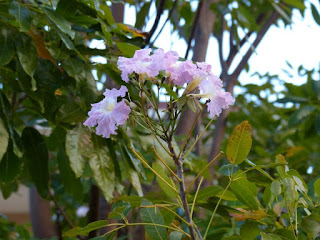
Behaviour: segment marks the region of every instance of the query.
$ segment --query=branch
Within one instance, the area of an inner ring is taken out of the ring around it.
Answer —
[[[223,57],[223,35],[225,27],[225,22],[223,14],[221,17],[221,24],[222,26],[220,35],[217,36],[218,44],[219,58],[222,70],[221,75],[222,80],[227,74],[229,66],[229,65],[226,64],[226,62]]]
[[[242,59],[232,74],[232,78],[231,76],[232,81],[236,81],[241,72],[245,67],[247,65],[248,61],[251,56],[253,52],[252,49],[256,49],[256,48],[259,44],[272,24],[276,21],[279,16],[279,13],[276,11],[274,11],[261,28],[259,32],[258,31],[257,36],[251,47],[249,48],[247,52]]]
[[[192,40],[194,37],[198,23],[200,16],[200,14],[203,4],[204,1],[200,1],[198,5],[198,6],[195,17],[194,18],[194,19],[191,31],[188,41],[187,46],[188,44],[185,56],[185,58],[186,60],[189,54],[189,52],[191,48],[191,44]]]
[[[145,45],[148,45],[152,36],[156,30],[158,26],[160,19],[161,15],[162,15],[165,3],[165,0],[160,0],[155,21],[149,33],[149,35],[146,39],[145,41]]]
[[[154,43],[157,39],[163,30],[165,26],[171,17],[177,4],[178,0],[175,0],[173,4],[171,9],[170,10],[168,14],[168,16],[165,22],[156,36],[153,40],[153,41],[150,45],[150,47],[152,47]]]

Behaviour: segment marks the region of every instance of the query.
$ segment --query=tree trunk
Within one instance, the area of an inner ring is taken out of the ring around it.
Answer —
[[[33,233],[34,233],[34,237],[41,239],[48,239],[52,237],[56,236],[56,230],[55,225],[52,220],[52,216],[50,202],[47,201],[42,198],[41,197],[38,193],[35,187],[31,187],[33,188],[30,188],[29,196],[30,202],[30,215]]]
[[[201,62],[205,61],[206,57],[209,39],[211,35],[216,17],[210,9],[210,5],[217,1],[212,0],[208,1],[204,1],[201,6],[198,25],[196,30],[195,37],[195,42],[193,48],[193,55],[192,60],[196,62]],[[176,135],[187,135],[190,130],[195,119],[197,114],[188,109],[182,116],[181,122],[177,128]]]

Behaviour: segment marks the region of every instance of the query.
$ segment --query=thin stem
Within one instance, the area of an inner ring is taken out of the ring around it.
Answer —
[[[204,129],[196,139],[192,146],[191,146],[186,154],[185,153],[184,159],[188,156],[194,147],[202,136],[203,134],[213,121],[215,118],[214,116],[209,122]]]
[[[220,203],[222,199],[222,198],[229,187],[230,187],[232,180],[231,178],[227,186],[224,190],[218,201],[216,206],[215,207],[214,211],[212,215],[208,225],[203,239],[205,240],[206,238],[211,225],[214,217],[219,205],[220,205]]]
[[[154,204],[156,205],[146,206],[141,206],[141,208],[147,208],[156,207],[160,207],[165,209],[171,212],[172,213],[181,220],[182,220],[189,228],[190,224],[178,214],[168,207],[164,206],[166,205],[158,204]]]
[[[131,151],[135,154],[144,165],[148,168],[161,180],[173,190],[178,194],[180,193],[170,184],[164,179],[151,167],[149,165],[133,148],[134,147],[130,147]]]
[[[195,231],[190,213],[186,196],[184,180],[183,171],[182,162],[179,158],[176,162],[178,170],[177,172],[179,177],[182,181],[178,184],[180,184],[180,195],[183,205],[184,210],[185,212],[186,218],[190,225],[189,228],[191,239],[193,240],[197,239],[195,237]],[[202,239],[200,234],[200,239]]]
[[[164,165],[173,175],[180,183],[181,181],[181,180],[176,174],[164,161],[159,155],[154,147],[151,149],[153,150],[155,154],[158,158]]]
[[[112,232],[128,226],[154,226],[166,228],[171,230],[178,231],[184,234],[188,237],[191,238],[190,235],[180,228],[178,227],[175,228],[173,227],[160,224],[152,223],[129,223],[125,224],[121,223],[113,223],[115,224],[110,224],[106,226],[116,226],[121,225],[121,227],[119,227],[110,231],[103,235],[101,236],[103,237],[107,235],[108,234],[112,233]]]
[[[192,206],[190,214],[190,215],[192,219],[195,203],[196,203],[196,199],[202,183],[204,179],[203,177],[202,177],[199,184],[196,192],[195,195]]]
[[[204,106],[199,112],[189,132],[187,137],[184,142],[179,153],[178,158],[179,159],[181,155],[184,151],[187,144],[190,138],[194,128],[196,124],[196,123],[201,115],[202,112],[204,108]]]
[[[217,156],[208,163],[198,174],[193,180],[189,186],[186,191],[186,193],[188,193],[190,189],[195,182],[201,175],[203,172],[204,171],[215,161],[218,159],[223,152],[220,152]]]
[[[172,153],[169,152],[165,146],[164,148],[164,146],[159,139],[155,133],[151,125],[147,115],[145,111],[145,110],[144,106],[143,101],[141,96],[141,104],[143,111],[145,119],[148,125],[154,136],[159,143],[162,147],[171,157],[173,156]],[[141,93],[142,95],[142,90]]]

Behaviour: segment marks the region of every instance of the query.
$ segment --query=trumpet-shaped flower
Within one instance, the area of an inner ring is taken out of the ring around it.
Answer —
[[[117,102],[117,97],[124,97],[128,89],[123,85],[119,90],[115,89],[109,90],[108,88],[104,93],[105,98],[101,101],[92,105],[92,109],[88,113],[89,117],[84,123],[85,126],[92,127],[96,126],[96,134],[104,137],[105,138],[109,138],[111,134],[115,135],[117,134],[115,130],[120,126],[124,124],[128,118],[130,111],[130,107],[126,104],[124,100]]]
[[[208,108],[209,113],[211,117],[216,116],[218,116],[222,111],[222,109],[226,109],[230,106],[229,105],[233,104],[235,100],[229,92],[225,92],[222,88],[222,81],[217,77],[212,74],[203,79],[199,85],[200,93],[201,94],[195,94],[195,95],[210,99],[210,101],[207,106]]]

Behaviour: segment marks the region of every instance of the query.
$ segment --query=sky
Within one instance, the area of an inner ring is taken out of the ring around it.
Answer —
[[[271,74],[279,74],[280,78],[289,82],[294,83],[299,85],[305,83],[306,79],[301,77],[294,71],[289,71],[294,75],[290,78],[282,69],[290,70],[286,62],[287,61],[296,69],[301,65],[308,69],[314,68],[319,69],[320,57],[320,27],[313,19],[310,8],[310,1],[320,10],[319,0],[311,0],[306,3],[307,7],[304,19],[301,15],[298,10],[295,10],[293,16],[293,23],[291,27],[287,27],[280,21],[279,27],[271,27],[259,45],[249,61],[250,69],[249,74],[243,71],[239,77],[239,81],[243,84],[262,82],[257,76],[250,76],[257,71],[262,75],[268,72]],[[177,51],[182,58],[185,54],[187,46],[185,41],[179,38],[177,33],[171,33],[171,26],[167,23],[162,33],[155,43],[156,47],[162,48],[167,51],[172,50]],[[211,37],[208,48],[206,62],[212,65],[214,74],[219,76],[221,69],[218,54],[218,45],[215,39]],[[134,7],[129,8],[126,4],[125,11],[125,16],[124,23],[129,24],[135,23],[135,12]],[[151,18],[145,29],[147,31],[151,29],[155,15],[155,5],[151,11]],[[167,16],[166,11],[160,20],[159,26],[162,26]],[[319,75],[314,78],[320,79]],[[227,55],[227,49],[224,54]]]

